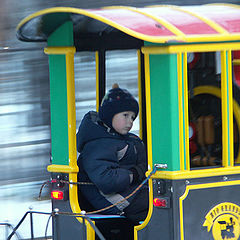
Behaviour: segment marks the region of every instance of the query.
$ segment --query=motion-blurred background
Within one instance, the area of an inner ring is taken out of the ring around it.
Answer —
[[[46,168],[51,157],[50,134],[49,90],[48,67],[48,58],[43,52],[44,43],[28,43],[17,41],[15,27],[25,17],[41,9],[60,6],[84,8],[94,8],[111,5],[126,5],[140,7],[149,5],[164,4],[187,5],[201,4],[217,2],[225,2],[221,0],[212,1],[202,0],[171,0],[167,1],[153,0],[120,0],[116,1],[110,0],[90,0],[86,1],[80,0],[21,0],[0,0],[0,134],[1,138],[0,145],[0,223],[11,223],[14,227],[29,208],[38,211],[51,212],[48,187],[44,188],[41,201],[38,200],[39,191],[42,183],[50,178]],[[95,108],[95,74],[94,53],[83,52],[75,55],[75,63],[77,122],[77,127],[81,119],[86,112]],[[107,89],[114,82],[118,82],[121,87],[129,89],[133,94],[137,95],[137,60],[135,51],[125,51],[121,54],[114,52],[107,52]],[[37,217],[34,220],[34,233],[35,237],[44,235],[47,218]],[[29,219],[20,227],[18,233],[23,238],[30,238]],[[5,226],[0,225],[0,240],[6,239],[7,233]],[[228,2],[240,4],[240,0],[233,0]],[[49,227],[47,235],[51,235],[51,225]]]

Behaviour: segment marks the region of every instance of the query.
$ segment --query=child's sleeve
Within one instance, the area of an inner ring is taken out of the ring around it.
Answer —
[[[138,178],[136,182],[141,182],[145,178],[145,174],[147,170],[147,162],[145,146],[141,139],[138,138],[135,142],[136,150],[137,152],[137,156],[136,165],[132,167],[132,171],[133,171],[137,172]]]
[[[85,171],[90,179],[99,189],[101,191],[105,194],[109,194],[124,191],[130,184],[130,177],[131,171],[120,167],[118,161],[116,151],[116,146],[112,142],[107,139],[98,140],[92,141],[85,145],[84,150],[82,153],[82,165]]]

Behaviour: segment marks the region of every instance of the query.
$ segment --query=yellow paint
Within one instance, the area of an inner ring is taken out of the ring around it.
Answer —
[[[193,35],[182,36],[178,30],[178,36],[171,36],[157,37],[139,33],[132,30],[109,19],[101,16],[88,10],[81,9],[69,7],[53,7],[55,8],[50,8],[39,11],[29,16],[24,19],[18,24],[17,29],[18,31],[25,24],[35,18],[39,17],[43,15],[57,13],[71,13],[78,14],[92,18],[107,24],[123,32],[136,38],[141,39],[145,41],[156,43],[164,43],[173,40],[182,42],[206,42],[213,41],[211,42],[229,41],[240,40],[240,33],[234,34],[230,34],[224,33],[223,29],[215,23],[208,20],[202,16],[198,16],[204,21],[212,27],[218,30],[219,34]],[[172,29],[171,30],[177,32],[173,28],[175,27],[170,25],[163,19],[165,26]],[[116,7],[115,9],[120,9],[120,7]],[[155,18],[153,15],[151,18]],[[160,21],[159,19],[158,17],[158,21]]]
[[[231,51],[228,51],[228,55],[227,59],[228,65],[228,92],[229,110],[229,137],[230,137],[229,141],[230,149],[229,148],[230,154],[229,153],[230,158],[230,166],[234,166],[234,143],[233,118],[233,97],[232,80],[232,56]]]
[[[190,166],[189,141],[189,128],[188,103],[188,83],[187,66],[187,54],[185,51],[183,54],[183,72],[184,80],[183,78],[184,86],[184,113],[185,123],[184,121],[185,127],[184,126],[185,132],[185,151],[186,155],[185,157],[186,169],[187,171],[190,170]]]
[[[141,73],[141,54],[140,50],[137,50],[138,64],[138,94],[139,110],[139,136],[142,140],[143,134],[143,129],[142,116],[143,118],[142,113],[143,115],[142,110],[142,90]]]
[[[87,240],[95,240],[95,232],[93,228],[91,226],[88,221],[85,221],[86,226],[87,230],[86,228],[87,234]],[[94,220],[93,223],[95,224]]]
[[[149,207],[148,214],[146,218],[142,224],[134,227],[134,240],[138,240],[138,237],[137,232],[142,229],[146,227],[150,220],[152,215],[153,209],[153,188],[152,179],[149,179]]]
[[[49,47],[45,49],[45,54],[66,54],[66,64],[67,86],[67,96],[68,118],[68,131],[69,153],[69,166],[63,165],[52,165],[48,166],[48,171],[52,172],[56,172],[69,173],[69,182],[78,182],[77,176],[78,170],[77,161],[76,138],[76,122],[75,95],[75,91],[74,68],[74,59],[75,47]],[[78,189],[76,184],[69,184],[69,200],[71,208],[73,213],[80,213],[81,211],[78,200]],[[95,234],[94,230],[88,222],[85,222],[86,225],[87,237],[88,240],[95,240]],[[81,223],[83,223],[83,219],[77,216],[77,220]]]
[[[99,105],[100,105],[99,100],[99,53],[97,50],[95,53],[95,58],[96,74],[96,110],[98,113]]]
[[[76,48],[72,46],[68,47],[48,47],[44,48],[44,53],[49,55],[54,54],[54,55],[69,54],[74,54],[76,52]]]
[[[228,239],[235,239],[235,240],[239,239],[240,231],[240,218],[239,214],[240,212],[240,208],[238,205],[231,202],[224,202],[215,206],[209,211],[205,217],[205,221],[203,225],[203,227],[207,227],[208,232],[212,231],[212,235],[214,239],[215,240],[223,239],[222,236],[222,231],[220,230],[229,230],[229,233],[233,233],[233,235]],[[227,226],[231,227],[231,229],[227,229]],[[223,224],[219,224],[220,221]]]
[[[144,57],[145,63],[145,81],[146,99],[146,108],[147,126],[147,138],[148,156],[148,165],[151,169],[152,171],[152,137],[151,118],[151,102],[150,83],[150,69],[149,60],[149,56],[147,53]]]
[[[69,152],[69,166],[75,168],[77,167],[77,159],[76,138],[76,118],[75,97],[75,89],[74,68],[74,54],[71,52],[67,52],[66,57],[66,65],[67,85],[67,102],[68,122],[68,132]]]
[[[228,94],[227,83],[226,63],[226,51],[222,51],[221,54],[221,96],[222,102],[221,100],[222,106],[222,164],[225,168],[226,167],[230,164],[228,164],[229,160],[228,153],[228,140],[229,142],[228,135],[228,105],[227,99],[228,101],[227,94]]]
[[[161,179],[169,179],[173,180],[182,179],[186,179],[199,178],[216,176],[227,175],[231,175],[240,174],[240,166],[236,166],[234,167],[226,167],[228,168],[220,167],[214,167],[206,169],[202,169],[189,171],[158,171],[154,174],[150,177],[152,178]],[[147,177],[150,173],[150,171],[149,171],[146,173]]]
[[[152,46],[148,46],[142,47],[142,51],[145,55],[145,53],[150,54],[166,54],[170,53],[189,52],[212,52],[216,51],[233,50],[240,50],[240,44],[239,42],[236,42],[232,43],[218,43],[198,44],[187,44],[189,45],[184,44],[165,46],[158,46],[160,47]]]
[[[146,99],[146,104],[147,124],[147,137],[148,157],[148,167],[152,172],[152,143],[151,114],[151,102],[150,83],[150,73],[149,56],[147,53],[144,57],[145,65],[145,79]],[[152,179],[150,179],[149,182],[149,207],[148,214],[146,218],[142,224],[134,227],[134,240],[138,239],[137,235],[137,231],[138,231],[144,228],[149,222],[152,215],[153,207],[153,203],[152,205],[153,199],[153,194]]]
[[[187,185],[185,191],[181,197],[179,199],[179,205],[180,223],[180,232],[181,240],[184,240],[184,230],[183,217],[184,219],[183,212],[183,202],[186,198],[191,190],[200,189],[213,188],[217,187],[230,186],[240,185],[240,180],[235,180],[237,181],[230,181],[218,182],[202,184],[192,185]]]
[[[48,171],[51,172],[67,173],[77,173],[78,171],[78,167],[69,166],[65,165],[59,165],[51,164],[53,165],[49,165],[47,168]]]
[[[183,100],[182,90],[183,92],[182,85],[182,54],[180,53],[178,53],[177,57],[177,61],[178,79],[178,99],[179,117],[179,136],[180,160],[180,170],[183,171],[185,170],[184,161],[184,145],[183,140],[184,142],[183,135],[183,103],[182,98]]]

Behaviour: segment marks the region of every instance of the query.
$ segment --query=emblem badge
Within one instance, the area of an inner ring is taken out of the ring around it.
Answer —
[[[240,232],[240,207],[237,205],[229,202],[225,202],[218,205],[213,208],[209,211],[205,217],[205,221],[203,225],[205,228],[206,226],[208,232],[212,231],[212,233],[214,240],[236,240],[239,238]]]

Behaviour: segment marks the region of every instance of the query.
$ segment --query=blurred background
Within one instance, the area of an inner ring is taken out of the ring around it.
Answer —
[[[126,1],[120,0],[116,1],[104,0],[99,1],[93,0],[84,1],[62,0],[53,0],[49,1],[43,0],[24,0],[20,1],[14,0],[0,0],[0,7],[0,131],[0,223],[8,223],[16,226],[23,216],[25,212],[30,210],[50,212],[51,208],[48,185],[43,189],[41,201],[37,200],[41,184],[51,177],[46,169],[51,157],[50,132],[49,88],[48,69],[48,58],[43,52],[46,43],[25,43],[17,40],[15,28],[23,18],[41,9],[60,6],[84,8],[94,8],[112,5],[126,5],[140,7],[149,5],[162,4],[191,5],[218,2],[225,2],[218,0],[214,1],[200,0],[196,1],[190,0],[181,1],[177,0],[166,1],[154,0],[130,0]],[[83,52],[75,55],[76,108],[77,128],[85,112],[95,109],[95,53]],[[126,88],[137,97],[137,60],[135,51],[125,51],[121,54],[116,51],[107,52],[107,90],[115,82],[119,83],[122,88]],[[34,237],[44,236],[48,217],[38,216],[34,221]],[[29,218],[19,229],[18,233],[21,238],[30,238]],[[0,240],[6,239],[7,233],[5,226],[0,225]],[[47,235],[51,236],[51,223],[48,229]],[[226,1],[228,2],[240,4],[239,0]],[[138,127],[136,123],[133,130],[137,132]]]

